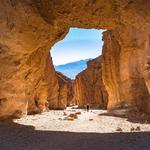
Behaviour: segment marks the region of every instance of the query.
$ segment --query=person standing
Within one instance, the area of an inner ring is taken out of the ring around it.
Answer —
[[[89,112],[90,107],[88,103],[86,106],[87,113],[88,112]]]

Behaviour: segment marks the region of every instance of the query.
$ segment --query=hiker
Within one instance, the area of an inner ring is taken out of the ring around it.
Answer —
[[[90,107],[88,103],[86,106],[87,113],[88,112],[89,112]]]

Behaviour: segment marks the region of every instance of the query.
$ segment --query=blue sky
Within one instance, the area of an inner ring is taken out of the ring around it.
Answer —
[[[70,28],[70,31],[62,41],[60,41],[53,46],[51,52],[54,65],[66,64],[67,63],[90,58],[94,58],[100,55],[103,43],[102,40],[102,32],[105,30],[88,29]]]

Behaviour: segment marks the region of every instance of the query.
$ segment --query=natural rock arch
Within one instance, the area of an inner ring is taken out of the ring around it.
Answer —
[[[59,96],[58,87],[59,89],[58,81],[51,59],[49,59],[49,50],[55,43],[63,38],[67,33],[70,27],[105,29],[111,30],[104,33],[104,46],[103,50],[104,60],[102,64],[103,69],[103,78],[109,97],[109,108],[112,108],[115,103],[126,100],[132,103],[133,107],[136,101],[137,108],[148,111],[149,93],[148,94],[149,80],[149,72],[147,67],[144,75],[144,65],[146,62],[146,58],[150,52],[149,46],[150,23],[150,2],[146,0],[79,0],[41,0],[1,0],[0,11],[1,9],[0,18],[0,84],[0,117],[15,116],[20,116],[32,111],[37,112],[43,111],[45,107],[45,104],[48,100],[50,107],[55,108]],[[146,83],[144,78],[146,75]]]

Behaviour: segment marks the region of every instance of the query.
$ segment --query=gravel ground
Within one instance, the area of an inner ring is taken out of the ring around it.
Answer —
[[[73,109],[68,108],[65,112],[68,114],[77,112],[81,112],[81,115],[78,115],[78,119],[72,121],[68,120],[62,120],[65,116],[63,115],[64,111],[53,111],[45,112],[39,115],[33,115],[27,116],[23,118],[10,121],[0,121],[0,150],[150,150],[150,124],[146,123],[138,123],[130,122],[125,118],[103,115],[103,114],[107,112],[100,110],[93,110],[87,113],[85,110]],[[138,128],[140,129],[137,131],[131,131],[131,130]],[[119,131],[115,130],[119,129]]]

